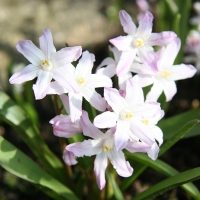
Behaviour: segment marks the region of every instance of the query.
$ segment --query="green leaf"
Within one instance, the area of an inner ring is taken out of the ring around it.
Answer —
[[[63,181],[64,181],[65,176],[64,169],[62,162],[53,154],[44,141],[41,136],[38,129],[37,129],[29,118],[26,112],[13,101],[10,98],[10,97],[1,91],[0,92],[0,120],[2,120],[11,125],[18,133],[18,134],[24,141],[30,149],[35,155],[43,166],[45,167],[48,172]]]
[[[157,159],[156,161],[152,160],[147,156],[143,154],[134,153],[136,154],[127,153],[127,155],[129,159],[135,161],[133,162],[138,162],[142,164],[144,165],[142,166],[147,166],[162,174],[166,176],[173,176],[179,173],[177,170],[168,164],[162,161]],[[188,183],[181,186],[181,187],[193,197],[194,199],[199,200],[200,198],[200,193],[198,189],[195,185],[191,183]]]
[[[161,120],[158,125],[162,130],[164,134],[164,140],[169,139],[174,136],[177,131],[180,130],[181,126],[179,125],[185,124],[189,121],[197,119],[200,119],[200,109],[194,109],[172,117],[170,117],[166,119]],[[189,131],[185,137],[189,137],[199,135],[200,133],[200,127],[198,126]]]
[[[193,120],[187,123],[179,130],[168,140],[163,144],[161,148],[159,156],[160,155],[162,155],[164,153],[169,149],[177,142],[190,132],[194,127],[199,127],[200,129],[200,120]]]
[[[134,200],[138,200],[153,199],[156,197],[169,190],[177,187],[185,183],[190,182],[195,180],[200,179],[200,167],[199,167],[189,170],[183,172],[166,179],[153,186],[145,191],[134,198]]]
[[[78,200],[78,199],[73,192],[60,182],[54,178],[41,168],[33,161],[22,152],[10,143],[7,141],[1,136],[0,137],[0,165],[5,169],[11,173],[21,178],[30,182],[47,188],[51,190],[59,196],[60,196],[64,199],[73,200]]]

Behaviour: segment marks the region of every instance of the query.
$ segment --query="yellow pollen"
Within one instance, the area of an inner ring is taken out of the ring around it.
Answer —
[[[140,38],[139,38],[135,40],[134,41],[133,43],[135,47],[139,48],[144,46],[144,40]]]
[[[149,124],[149,120],[147,119],[143,119],[142,122],[143,124],[148,125]]]
[[[76,78],[78,79],[76,80],[79,85],[84,85],[86,81],[83,77],[78,77],[80,78]]]
[[[163,78],[168,78],[173,74],[168,70],[162,70],[164,71],[160,71],[162,72],[160,73]]]
[[[51,62],[50,62],[47,60],[42,60],[40,64],[41,68],[44,70],[51,70],[53,66],[52,66]]]
[[[106,152],[110,152],[112,149],[112,147],[105,145],[103,147],[103,151]]]
[[[121,119],[124,120],[129,120],[133,118],[133,113],[131,112],[126,112],[121,114]]]

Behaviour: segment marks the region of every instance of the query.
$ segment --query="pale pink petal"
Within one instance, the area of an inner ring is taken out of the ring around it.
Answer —
[[[112,164],[114,168],[120,176],[124,177],[128,177],[132,175],[133,171],[133,168],[131,167],[129,162],[125,160],[125,157],[122,151],[111,151],[108,155],[109,159]]]
[[[144,152],[144,153],[148,152],[151,148],[151,146],[143,142],[139,141],[128,141],[127,146],[124,148],[126,149],[130,152],[133,153],[140,152]]]
[[[119,16],[121,24],[123,27],[124,32],[131,35],[132,34],[134,34],[136,30],[136,27],[130,16],[125,10],[121,10],[119,13]]]
[[[133,78],[135,82],[135,78],[138,82],[138,83],[141,87],[145,87],[149,85],[153,84],[154,81],[152,77],[148,75],[138,74],[139,75],[135,75]]]
[[[153,16],[148,10],[144,15],[143,14],[141,18],[140,16],[139,22],[139,26],[137,30],[137,33],[142,35],[146,35],[148,36],[150,35],[152,31],[153,21]]]
[[[105,177],[105,172],[108,164],[108,160],[106,155],[104,153],[100,153],[102,154],[97,155],[94,162],[94,169],[95,173],[98,186],[101,191],[105,186],[106,182]]]
[[[122,52],[121,56],[116,68],[116,72],[118,76],[124,75],[125,74],[129,71],[132,64],[136,55],[136,51],[138,50],[134,49],[130,50],[132,51],[128,51]]]
[[[83,131],[83,133],[84,135],[92,138],[97,139],[103,136],[104,134],[97,128],[93,125],[89,119],[88,114],[86,111],[83,111],[80,122],[81,127]]]
[[[117,123],[116,130],[114,135],[115,145],[117,150],[121,150],[122,149],[126,146],[129,139],[130,133],[130,126],[128,121],[124,121],[120,120]]]
[[[116,47],[113,47],[109,45],[109,50],[112,51],[114,58],[115,63],[119,61],[121,53]]]
[[[140,104],[144,103],[144,96],[143,91],[141,87],[136,80],[137,79],[129,79],[128,81],[127,79],[126,86],[126,95],[125,97],[126,101],[130,104],[128,105],[133,105]]]
[[[109,40],[109,42],[115,46],[118,50],[123,51],[131,50],[133,45],[132,44],[133,39],[132,36],[119,36],[115,38]]]
[[[38,77],[36,82],[37,83],[33,85],[33,89],[34,91],[35,97],[37,100],[40,99],[44,98],[48,92],[48,88],[52,79],[53,76],[51,72],[47,71],[40,70],[38,73]]]
[[[172,73],[172,79],[175,80],[180,80],[193,77],[197,71],[197,70],[194,66],[190,65],[181,64],[179,65],[175,65],[170,68],[170,70]]]
[[[151,146],[151,148],[147,153],[149,157],[153,160],[156,160],[158,156],[159,151],[159,147],[156,142]]]
[[[87,85],[90,85],[88,86],[92,88],[107,87],[112,87],[112,82],[110,78],[104,75],[96,74],[91,74],[90,76],[89,74],[88,81]]]
[[[26,59],[30,61],[33,65],[38,66],[40,65],[41,61],[45,59],[45,57],[42,51],[31,42],[33,41],[27,40],[23,40],[25,41],[21,41],[17,43],[16,48]]]
[[[69,97],[67,95],[63,94],[59,96],[61,97],[60,98],[62,102],[66,112],[69,114],[70,110],[69,105]]]
[[[120,113],[123,107],[127,107],[127,104],[125,100],[120,94],[118,90],[113,88],[105,88],[104,91],[104,96],[109,105],[111,106],[114,111],[114,112],[119,113]]]
[[[116,65],[111,64],[106,67],[99,68],[96,73],[97,74],[101,74],[111,78],[112,77],[116,74]]]
[[[79,94],[73,93],[69,93],[69,102],[70,114],[71,120],[72,122],[76,122],[76,121],[80,120],[80,118],[82,114],[82,96]]]
[[[79,61],[79,62],[76,67],[75,74],[77,76],[86,77],[90,74],[92,73],[93,63],[94,65],[95,58],[94,54],[87,52],[89,51],[84,51],[80,60]]]
[[[77,60],[81,55],[82,51],[82,50],[81,46],[76,46],[72,47],[67,47],[63,48],[55,53],[52,57],[53,59],[54,64],[58,67],[63,66]]]
[[[95,91],[95,89],[87,87],[85,87],[82,92],[83,97],[95,108],[100,111],[105,111],[105,110],[107,106],[107,104],[105,100],[100,94]]]
[[[36,77],[39,70],[38,67],[35,66],[31,64],[28,65],[20,71],[15,73],[10,77],[9,82],[12,84],[20,84],[33,79]]]
[[[113,58],[109,57],[108,57],[104,59],[97,68],[98,69],[104,66],[113,65],[115,64],[115,62]]]
[[[159,98],[163,91],[162,85],[159,81],[155,81],[149,92],[146,97],[146,101],[153,102],[157,102],[158,98]]]
[[[177,38],[177,37],[176,33],[175,33],[171,31],[163,31],[165,32],[157,33],[152,33],[149,39],[148,40],[148,44],[152,46],[156,45],[160,46],[164,45],[168,45],[171,42]]]
[[[174,39],[174,41],[170,42],[166,47],[162,49],[159,61],[158,62],[158,69],[162,70],[163,68],[172,66],[179,51],[180,50],[181,42],[179,38],[175,38],[177,39]]]
[[[69,93],[68,92],[65,87],[64,89],[60,84],[55,81],[54,81],[50,83],[49,88],[48,86],[47,94],[56,94],[60,95],[65,93]]]
[[[54,135],[60,137],[68,138],[78,133],[82,132],[81,128],[79,124],[80,123],[72,123],[72,122],[69,116],[61,115],[59,115],[50,120],[50,124],[52,124],[53,130]]]
[[[132,79],[132,73],[129,72],[121,76],[118,76],[118,85],[120,90],[124,90],[125,92],[126,88],[126,81],[130,79],[131,77]]]
[[[52,53],[55,53],[56,51],[53,41],[52,35],[49,29],[45,28],[47,29],[44,29],[43,33],[39,38],[40,48],[43,52],[44,53],[46,58],[49,59],[51,58]]]
[[[94,119],[94,125],[99,128],[107,128],[114,127],[116,124],[117,118],[118,118],[116,114],[112,112],[108,111],[107,111],[99,115],[97,115]]]
[[[177,90],[176,83],[173,81],[163,81],[162,86],[163,84],[163,89],[166,99],[166,101],[170,101],[174,96],[177,92]]]
[[[66,164],[70,166],[73,165],[77,164],[77,161],[75,155],[71,152],[70,152],[65,149],[63,155],[63,159]]]
[[[94,140],[88,139],[90,140],[85,140],[82,142],[73,143],[66,146],[65,150],[66,150],[73,153],[76,157],[91,156],[98,154],[102,151],[101,147],[101,143],[100,140]]]

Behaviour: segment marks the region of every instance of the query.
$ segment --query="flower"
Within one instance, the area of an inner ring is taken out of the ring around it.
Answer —
[[[138,66],[132,66],[132,71],[139,73],[133,78],[138,78],[139,83],[143,87],[153,84],[150,91],[147,95],[147,101],[157,101],[162,92],[164,92],[167,101],[170,101],[177,92],[175,81],[192,77],[198,71],[191,65],[179,64],[181,65],[173,65],[175,59],[177,55],[180,48],[180,39],[177,39],[170,43],[167,47],[163,47],[160,52],[152,53],[148,53],[148,55],[143,56],[143,64]]]
[[[177,37],[175,33],[170,31],[163,32],[159,33],[152,33],[152,24],[153,18],[152,14],[148,11],[142,16],[141,16],[139,20],[139,25],[137,29],[136,26],[132,20],[130,16],[125,10],[121,10],[119,14],[120,20],[123,27],[124,32],[128,34],[125,36],[120,36],[110,40],[110,41],[121,53],[120,61],[118,62],[117,69],[117,75],[124,74],[129,71],[129,69],[134,60],[137,55],[139,56],[145,52],[153,51],[152,45],[153,46],[157,45],[160,46],[165,45],[176,38]]]
[[[119,92],[119,91],[113,88],[104,88],[104,95],[107,102],[111,107],[113,111],[107,111],[95,117],[94,121],[94,125],[99,128],[107,128],[116,127],[115,136],[114,134],[115,144],[118,151],[123,148],[127,145],[128,141],[132,140],[141,141],[151,146],[158,140],[159,145],[162,144],[162,132],[156,125],[159,120],[163,117],[164,113],[161,109],[159,103],[155,103],[145,102],[143,92],[141,87],[132,79],[127,81],[126,88],[126,92],[125,97],[122,97]]]
[[[72,89],[70,83],[69,84],[70,79],[70,75],[72,66],[71,63],[79,58],[82,52],[82,50],[80,46],[71,47],[67,47],[60,50],[56,51],[53,41],[52,35],[49,29],[45,29],[39,39],[40,49],[33,44],[31,40],[20,41],[16,46],[17,50],[22,54],[29,60],[31,64],[27,65],[25,68],[20,71],[13,74],[9,80],[11,84],[20,84],[33,79],[37,77],[36,84],[33,85],[34,94],[36,99],[41,99],[45,97],[47,93],[50,83],[53,79],[60,84],[64,84],[68,87]]]
[[[100,111],[104,111],[105,110],[107,105],[105,100],[100,94],[95,91],[95,88],[104,87],[112,87],[112,82],[110,78],[104,75],[98,74],[92,74],[93,62],[94,64],[95,58],[93,54],[88,52],[89,51],[84,51],[80,60],[75,69],[74,67],[71,74],[71,81],[70,83],[75,90],[68,89],[65,85],[61,85],[57,84],[54,81],[50,86],[50,91],[55,90],[57,90],[61,92],[68,93],[69,99],[69,106],[70,114],[72,122],[79,120],[82,114],[82,103],[83,97],[94,107],[98,110]]]
[[[83,134],[93,139],[84,140],[83,142],[79,142],[67,145],[65,149],[63,157],[67,165],[72,165],[77,163],[76,157],[91,156],[96,155],[94,163],[94,169],[96,176],[98,187],[102,190],[104,187],[106,182],[105,177],[105,171],[107,167],[109,160],[119,175],[123,177],[127,177],[132,176],[133,170],[128,161],[126,161],[123,152],[116,149],[113,138],[113,129],[109,129],[106,133],[104,133],[97,129],[90,121],[86,112],[83,113],[81,120],[81,125],[83,130]]]

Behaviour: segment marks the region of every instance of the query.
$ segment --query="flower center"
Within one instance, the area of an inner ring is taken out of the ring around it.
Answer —
[[[172,74],[170,71],[165,69],[166,70],[161,71],[160,73],[161,77],[165,78],[169,78]]]
[[[53,67],[53,65],[50,61],[46,60],[42,60],[40,64],[41,68],[46,71],[50,71]]]
[[[81,86],[82,86],[86,83],[86,79],[83,77],[78,77],[76,80],[77,83]]]
[[[120,118],[123,120],[127,120],[128,121],[132,119],[133,117],[133,113],[129,111],[127,112],[123,112],[120,114]]]
[[[133,43],[134,47],[135,47],[139,48],[144,46],[144,40],[140,38],[137,38],[137,39],[133,41]]]
[[[149,120],[147,119],[143,119],[142,122],[144,125],[148,125],[149,124]]]
[[[112,147],[107,145],[103,145],[103,152],[108,152],[112,151],[113,148]]]

